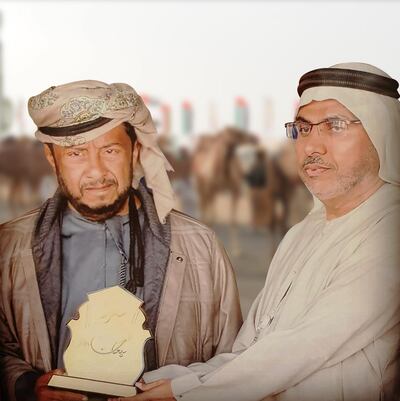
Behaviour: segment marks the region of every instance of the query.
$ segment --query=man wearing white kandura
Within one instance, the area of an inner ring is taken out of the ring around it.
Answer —
[[[145,384],[137,384],[144,392],[134,397],[135,401],[173,398],[184,401],[243,401],[272,400],[321,401],[325,400],[366,401],[392,399],[396,373],[396,355],[399,339],[400,305],[400,163],[400,110],[398,83],[377,67],[360,63],[347,63],[311,71],[301,77],[298,89],[300,104],[294,121],[286,124],[287,136],[293,140],[300,176],[315,197],[315,206],[306,218],[287,233],[274,256],[263,289],[256,299],[230,353],[221,354],[204,363],[196,363],[185,367],[170,365],[144,375]]]

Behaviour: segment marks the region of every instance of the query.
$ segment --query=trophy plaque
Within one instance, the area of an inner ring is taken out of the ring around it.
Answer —
[[[88,300],[80,306],[78,320],[72,320],[68,323],[71,333],[71,340],[64,354],[64,362],[66,373],[62,375],[53,375],[48,384],[50,386],[78,392],[91,393],[103,396],[131,396],[136,394],[135,383],[140,376],[144,368],[144,346],[146,341],[151,338],[150,331],[143,329],[145,315],[141,308],[143,301],[119,286],[115,286],[88,294]]]

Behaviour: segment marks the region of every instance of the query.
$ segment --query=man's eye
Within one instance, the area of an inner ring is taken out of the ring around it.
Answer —
[[[305,124],[298,124],[297,127],[299,133],[302,134],[308,134],[310,130],[310,129],[309,125]]]
[[[327,122],[329,130],[333,132],[338,133],[342,132],[346,127],[346,122],[342,120],[331,120]]]
[[[113,154],[118,154],[119,152],[119,150],[117,149],[106,149],[106,154],[115,155]]]
[[[80,151],[71,151],[66,154],[70,157],[77,157],[82,156],[82,152]]]

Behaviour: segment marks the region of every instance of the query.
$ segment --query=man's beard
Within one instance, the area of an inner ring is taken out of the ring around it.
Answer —
[[[57,177],[60,188],[63,194],[78,213],[89,220],[96,221],[103,221],[117,214],[121,210],[129,196],[131,187],[129,186],[123,189],[114,202],[110,204],[97,207],[91,207],[86,204],[82,203],[79,198],[76,197],[71,193],[58,170],[57,172]]]
[[[299,172],[300,177],[310,192],[320,200],[323,202],[329,200],[347,193],[362,182],[365,178],[369,176],[369,172],[378,171],[379,167],[379,161],[378,163],[375,149],[372,144],[370,145],[366,151],[363,158],[349,170],[345,171],[336,171],[336,176],[329,186],[326,186],[325,191],[317,191],[313,182],[309,179],[304,171],[304,167],[308,164],[317,163],[322,166],[336,170],[334,165],[326,161],[318,155],[312,156],[308,156],[303,162],[302,167]]]

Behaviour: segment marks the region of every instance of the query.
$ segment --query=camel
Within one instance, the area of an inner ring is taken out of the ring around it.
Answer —
[[[56,187],[56,181],[50,166],[45,158],[41,143],[29,137],[7,137],[0,142],[0,177],[1,177],[3,201],[9,206],[11,217],[24,211],[38,206],[49,196],[51,196]]]
[[[230,221],[231,225],[231,245],[236,242],[236,216],[238,212],[238,201],[241,196],[245,195],[250,199],[252,215],[252,226],[256,229],[263,229],[268,228],[273,235],[274,241],[277,244],[290,227],[302,220],[312,207],[312,197],[298,176],[295,155],[292,144],[286,143],[273,155],[260,145],[256,137],[252,135],[234,128],[226,128],[215,135],[200,136],[192,157],[192,170],[197,189],[202,219],[207,222],[214,222],[216,217],[215,202],[216,198],[221,192],[229,193],[232,200]],[[232,246],[239,252],[239,243]]]
[[[230,194],[232,201],[232,215],[231,221],[235,223],[235,215],[237,211],[237,203],[243,190],[244,180],[244,173],[243,166],[241,162],[239,148],[246,145],[255,147],[258,143],[257,137],[238,129],[228,127],[214,135],[208,135],[200,137],[192,155],[192,173],[194,177],[198,195],[202,219],[209,222],[215,220],[215,200],[218,194],[225,192]]]
[[[228,194],[231,200],[230,215],[229,214],[230,238],[231,247],[237,255],[240,253],[240,246],[237,236],[237,223],[239,199],[247,190],[247,186],[245,177],[251,161],[249,163],[248,157],[258,145],[258,139],[254,135],[236,128],[228,127],[212,135],[206,135],[200,136],[192,156],[192,171],[198,196],[198,201],[202,220],[209,223],[215,222],[217,217],[216,202],[217,196],[223,193]]]
[[[281,189],[279,193],[279,198],[283,207],[282,232],[283,234],[294,225],[304,219],[311,209],[313,204],[313,197],[299,177],[297,170],[297,164],[295,152],[292,142],[287,141],[283,143],[275,156],[276,173],[279,180]]]

